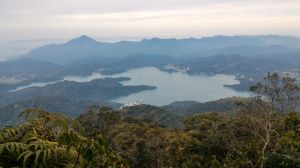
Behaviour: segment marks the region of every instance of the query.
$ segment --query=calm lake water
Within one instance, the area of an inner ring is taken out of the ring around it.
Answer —
[[[250,93],[246,92],[238,92],[232,89],[224,87],[223,85],[228,85],[239,84],[240,82],[234,78],[235,76],[219,74],[219,75],[208,76],[206,75],[189,75],[181,72],[171,73],[160,71],[156,68],[151,67],[142,68],[136,69],[131,70],[118,75],[119,76],[123,76],[130,77],[132,80],[123,82],[124,85],[148,85],[158,87],[155,90],[145,91],[129,95],[129,96],[119,98],[114,100],[121,103],[129,101],[137,101],[148,104],[157,105],[166,105],[171,103],[175,101],[194,101],[205,102],[215,100],[222,98],[235,96],[248,97]]]
[[[47,82],[37,82],[22,86],[19,87],[15,89],[10,91],[11,92],[13,92],[21,90],[32,87],[43,87],[48,85],[57,83],[65,81],[83,82],[89,82],[93,80],[108,77],[98,73],[92,73],[91,75],[87,76],[67,76],[62,80],[53,81]]]
[[[155,90],[145,91],[133,94],[123,97],[112,100],[118,102],[122,103],[130,101],[136,101],[141,102],[146,104],[159,105],[166,105],[171,103],[175,101],[194,101],[205,102],[215,100],[222,98],[235,96],[248,97],[250,93],[246,92],[238,92],[233,90],[229,88],[224,87],[223,85],[228,85],[239,84],[239,81],[235,79],[235,76],[227,75],[220,74],[211,76],[201,75],[189,75],[185,73],[177,72],[171,73],[160,71],[156,68],[152,67],[146,67],[144,68],[133,69],[126,72],[115,75],[109,76],[110,77],[128,77],[132,79],[128,81],[122,82],[125,85],[148,85],[158,87]],[[64,81],[87,82],[91,81],[95,79],[109,77],[97,73],[93,73],[92,75],[84,77],[76,76],[66,76],[63,80],[59,81],[34,83],[24,86],[18,88],[14,91],[23,89],[34,86],[41,87],[51,84],[60,82]]]

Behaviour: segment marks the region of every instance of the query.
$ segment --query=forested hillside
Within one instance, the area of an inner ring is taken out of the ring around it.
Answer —
[[[125,0],[0,0],[0,168],[300,168],[300,0]]]
[[[299,99],[299,86],[293,78],[276,74],[268,74],[265,79],[250,88],[255,96],[251,99],[234,99],[235,104],[231,106],[220,106],[220,110],[209,112],[201,112],[201,107],[210,110],[210,106],[195,106],[187,110],[185,115],[178,115],[178,111],[172,113],[176,108],[165,107],[165,109],[144,105],[123,108],[118,110],[108,107],[91,107],[84,113],[77,118],[73,119],[58,113],[52,113],[37,109],[25,110],[20,116],[24,122],[16,126],[3,128],[0,133],[0,166],[5,167],[130,167],[137,168],[184,167],[188,168],[193,167],[205,168],[216,167],[232,168],[231,167],[249,168],[258,167],[262,168],[291,167],[295,168],[300,167],[300,115],[294,111]],[[179,104],[177,106],[179,111],[183,105]],[[196,109],[192,114],[191,109]]]

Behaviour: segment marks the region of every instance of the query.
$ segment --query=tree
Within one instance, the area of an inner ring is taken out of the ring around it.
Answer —
[[[11,167],[90,167],[107,167],[108,164],[111,167],[128,167],[125,161],[110,147],[106,138],[100,135],[92,139],[89,139],[81,135],[81,129],[79,123],[69,118],[57,113],[49,113],[49,112],[37,109],[31,109],[33,110],[28,110],[22,113],[21,116],[26,118],[28,121],[16,127],[3,129],[0,133],[0,166]]]
[[[294,112],[294,108],[298,101],[299,87],[295,79],[291,78],[287,75],[282,77],[277,74],[268,74],[264,81],[257,83],[250,88],[254,95],[253,99],[240,104],[236,111],[232,111],[228,114],[212,113],[213,112],[191,116],[184,121],[185,129],[189,139],[184,146],[184,153],[185,159],[182,167],[249,167],[253,168],[260,167],[276,167],[273,165],[289,165],[285,167],[293,165],[297,165],[299,154],[297,145],[300,141],[298,135],[298,115],[286,118],[290,113]],[[285,128],[293,128],[293,132]]]
[[[299,100],[299,94],[300,86],[296,83],[296,79],[293,78],[288,74],[281,76],[279,74],[275,73],[268,73],[267,77],[265,77],[263,81],[259,82],[254,85],[250,87],[250,91],[251,91],[255,94],[255,98],[258,104],[266,106],[268,106],[263,108],[268,108],[269,110],[283,113],[284,112],[294,112],[296,106]],[[269,103],[263,103],[267,101]]]
[[[276,144],[276,146],[275,150],[274,150],[266,161],[266,167],[271,168],[275,168],[279,167],[284,168],[290,168],[288,167],[299,168],[300,166],[300,119],[299,114],[295,113],[291,113],[283,118],[281,124],[280,133],[281,135]]]
[[[228,150],[228,141],[230,141],[228,131],[230,130],[228,127],[229,120],[230,118],[224,114],[214,112],[210,112],[212,113],[207,113],[203,114],[195,115],[184,120],[185,130],[188,131],[189,140],[184,149],[185,160],[184,167],[220,167],[223,161],[226,157]]]
[[[259,117],[253,119],[257,121],[255,123],[253,133],[257,135],[263,142],[260,153],[260,168],[264,167],[265,162],[267,158],[267,151],[269,146],[271,142],[271,137],[275,135],[275,137],[279,135],[275,128],[276,122],[277,120],[275,119],[278,114],[278,112],[283,113],[287,113],[295,111],[295,105],[299,99],[299,85],[297,84],[295,79],[291,78],[288,74],[282,77],[276,73],[268,73],[266,79],[265,77],[263,82],[259,82],[256,84],[250,87],[250,91],[252,91],[255,95],[254,100],[255,98],[255,103],[252,109],[256,112]],[[260,134],[261,128],[264,132],[263,136]]]
[[[78,117],[77,121],[85,128],[86,132],[92,136],[95,136],[92,134],[99,134],[97,133],[106,134],[121,120],[120,112],[112,109],[113,108],[107,107],[103,107],[96,111],[90,110]]]

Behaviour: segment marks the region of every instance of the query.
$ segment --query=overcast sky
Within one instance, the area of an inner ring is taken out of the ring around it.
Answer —
[[[0,0],[0,41],[6,41],[30,39],[69,39],[84,34],[98,38],[113,38],[118,39],[152,37],[164,37],[162,38],[175,37],[179,38],[186,37],[199,37],[220,34],[228,35],[253,34],[275,34],[300,36],[300,0]]]

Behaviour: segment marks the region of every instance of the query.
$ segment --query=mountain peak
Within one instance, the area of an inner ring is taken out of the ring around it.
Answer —
[[[80,37],[73,39],[67,42],[67,44],[88,44],[97,43],[97,41],[86,35],[81,35]]]

